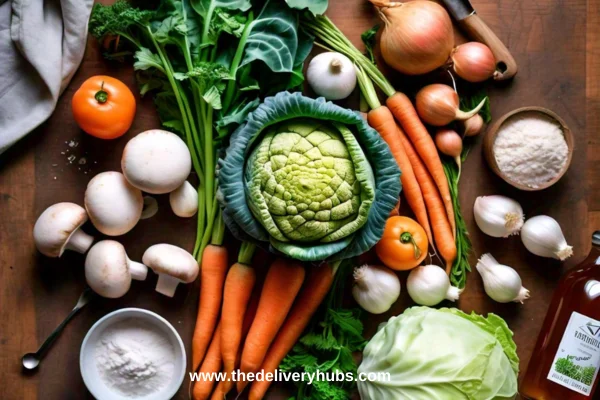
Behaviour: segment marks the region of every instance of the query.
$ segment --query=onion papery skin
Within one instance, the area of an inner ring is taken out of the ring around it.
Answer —
[[[398,6],[381,8],[380,13],[385,25],[380,41],[381,53],[386,63],[396,70],[408,75],[418,75],[430,72],[444,65],[450,57],[454,44],[454,34],[451,20],[445,9],[438,4],[431,1],[416,0],[406,3],[402,3]]]
[[[469,42],[457,47],[453,52],[451,57],[453,62],[453,69],[459,77],[467,81],[475,83],[485,81],[493,76],[496,68],[495,59],[490,49],[484,44],[477,42]]]
[[[431,84],[421,89],[416,96],[416,107],[418,114],[423,121],[434,126],[444,126],[450,123],[456,119],[459,103],[458,94],[449,86],[442,84]]]

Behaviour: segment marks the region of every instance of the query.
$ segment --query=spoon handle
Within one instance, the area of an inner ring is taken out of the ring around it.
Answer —
[[[45,340],[36,353],[40,359],[44,356],[43,355],[56,339],[71,319],[76,315],[78,311],[82,308],[89,302],[91,295],[91,289],[86,288],[80,297],[77,304],[66,317]]]

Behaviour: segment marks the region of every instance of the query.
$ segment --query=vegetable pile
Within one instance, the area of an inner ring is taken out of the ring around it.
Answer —
[[[490,313],[487,318],[453,309],[412,308],[389,320],[365,347],[360,310],[343,308],[344,283],[353,270],[353,298],[363,309],[376,314],[386,313],[400,297],[401,285],[396,271],[409,271],[406,290],[414,302],[425,307],[458,300],[466,284],[471,244],[458,195],[462,164],[470,149],[464,138],[478,135],[490,120],[489,103],[484,92],[459,99],[454,74],[468,82],[481,82],[495,76],[495,60],[489,48],[475,41],[455,47],[452,22],[444,7],[432,1],[418,0],[406,3],[371,0],[383,22],[379,45],[385,63],[404,74],[415,75],[441,69],[450,74],[452,86],[438,82],[422,87],[414,99],[396,90],[377,67],[374,49],[379,26],[362,34],[367,54],[360,52],[324,14],[327,0],[161,0],[156,8],[136,7],[123,0],[109,6],[95,4],[88,29],[102,43],[108,59],[132,60],[141,95],[152,94],[164,129],[142,132],[127,143],[119,172],[103,172],[89,182],[84,208],[63,202],[43,212],[34,229],[35,243],[44,254],[58,258],[66,248],[87,254],[86,277],[93,289],[108,298],[123,297],[133,280],[145,280],[148,268],[158,274],[157,292],[174,297],[178,283],[192,283],[200,274],[200,294],[196,325],[192,340],[192,372],[233,374],[238,368],[242,373],[303,372],[340,372],[353,377],[358,373],[389,372],[391,380],[357,382],[361,398],[513,399],[517,391],[518,359],[512,333],[501,318]],[[101,233],[114,237],[130,231],[148,212],[142,192],[167,195],[175,215],[199,219],[193,253],[167,244],[155,244],[144,253],[142,264],[131,261],[119,242],[97,242],[78,228],[89,218]],[[563,260],[573,253],[556,221],[544,215],[524,221],[522,207],[504,196],[487,196],[475,201],[475,221],[484,233],[499,238],[522,232],[523,245],[534,254]],[[135,114],[135,98],[122,82],[101,75],[86,82],[73,98],[74,118],[88,134],[107,139],[119,137],[129,129]],[[516,271],[484,253],[477,265],[486,293],[497,302],[522,302],[530,296]],[[195,399],[224,398],[233,391],[260,400],[267,394],[271,381],[231,380],[219,382],[209,380],[194,382],[189,394]],[[352,379],[342,382],[297,382],[297,399],[350,399],[357,385]],[[327,101],[348,98],[358,84],[368,114],[362,115]],[[304,80],[303,67],[314,42],[328,51],[314,57],[306,70],[307,82],[318,98],[308,98],[299,91]],[[230,263],[224,242],[226,227],[241,243],[236,263]],[[254,255],[263,246],[275,254],[263,275]],[[359,265],[357,258],[373,248],[382,265]],[[97,269],[112,259],[111,272],[123,278],[107,282]],[[398,215],[401,190],[416,220]],[[352,353],[364,350],[362,363],[358,369]],[[186,180],[193,171],[197,190]],[[102,113],[113,105],[108,119]],[[380,103],[377,87],[386,98]],[[49,222],[54,212],[61,218]]]

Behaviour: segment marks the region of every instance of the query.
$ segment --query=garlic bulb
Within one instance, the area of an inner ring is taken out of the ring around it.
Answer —
[[[521,231],[521,238],[526,248],[533,254],[543,257],[554,258],[562,261],[570,257],[573,253],[572,246],[568,245],[558,222],[549,216],[541,215],[530,218],[526,221]]]
[[[462,290],[455,287],[451,286],[448,276],[442,268],[435,265],[426,265],[417,267],[411,271],[407,279],[407,290],[412,300],[418,304],[428,306],[433,306],[439,303],[445,299],[452,301],[457,301]]]
[[[482,277],[486,294],[494,300],[501,303],[516,302],[522,303],[525,299],[529,298],[529,290],[523,287],[521,279],[517,272],[512,268],[508,266],[500,264],[497,261],[491,254],[487,253],[481,257],[476,267]]]
[[[396,274],[386,267],[378,266],[365,265],[354,270],[354,276],[355,284],[352,290],[353,297],[362,308],[373,314],[380,314],[388,311],[393,303],[398,299],[401,289],[400,282]]]
[[[355,87],[357,82],[356,71],[354,65],[350,59],[341,53],[333,52],[326,52],[315,56],[311,61],[307,69],[306,76],[307,81],[316,94],[324,97],[329,100],[337,100],[346,98],[351,94]]]
[[[491,196],[480,196],[475,200],[474,209],[475,220],[481,231],[490,236],[495,237],[507,237],[514,234],[518,234],[523,225],[524,219],[523,209],[518,202],[507,197],[499,195],[493,195]]]

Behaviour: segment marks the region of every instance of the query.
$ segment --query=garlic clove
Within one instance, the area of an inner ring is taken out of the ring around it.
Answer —
[[[490,236],[495,237],[507,237],[511,235],[518,235],[524,223],[524,217],[523,210],[520,204],[514,200],[504,196],[498,195],[492,195],[490,196],[480,196],[475,201],[474,208],[474,216],[477,224],[481,231]]]
[[[365,265],[355,269],[353,274],[355,282],[352,292],[354,298],[361,307],[372,314],[380,314],[388,311],[393,304],[399,297],[401,289],[400,281],[395,273],[386,267]]]
[[[573,250],[572,246],[568,245],[558,222],[549,216],[541,215],[530,218],[526,221],[522,229],[521,239],[526,248],[532,253],[541,257],[554,258],[563,261],[573,255]]]
[[[501,303],[518,302],[523,303],[523,301],[530,297],[530,292],[522,286],[522,282],[520,277],[514,269],[508,266],[500,264],[497,261],[490,253],[482,255],[476,266],[476,267],[482,278],[486,294],[494,300]]]

